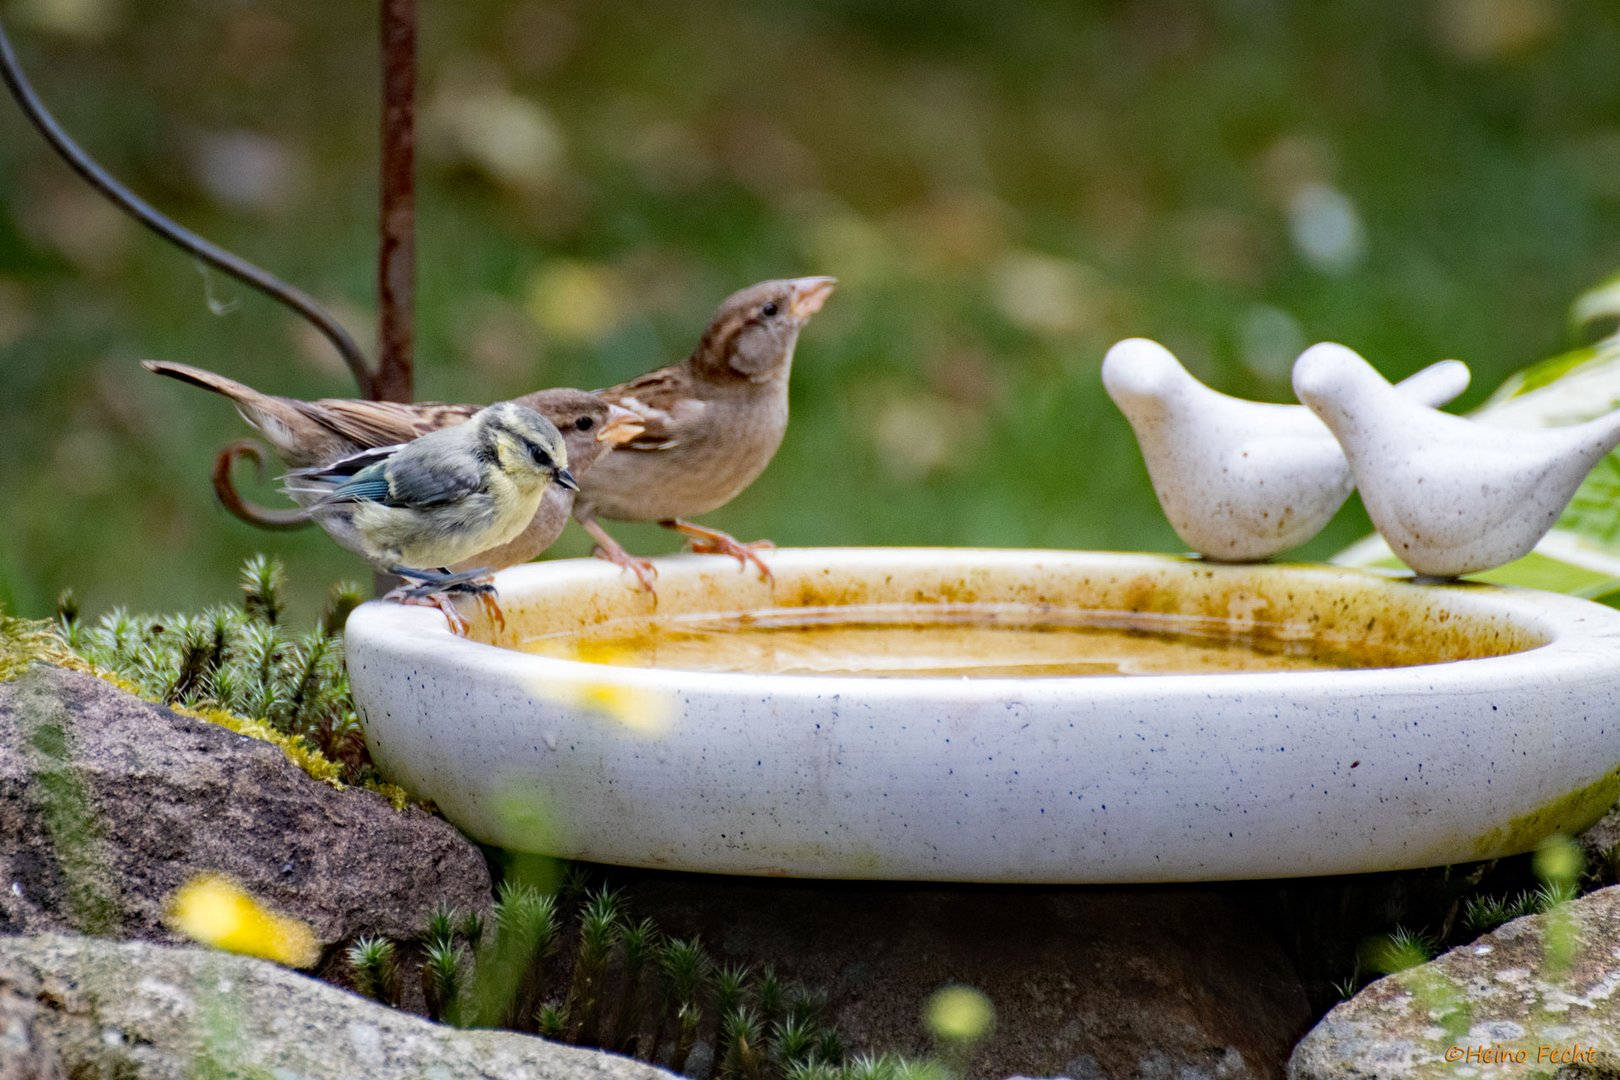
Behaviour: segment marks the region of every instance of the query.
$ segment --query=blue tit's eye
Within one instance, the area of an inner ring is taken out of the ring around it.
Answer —
[[[544,467],[548,467],[553,463],[549,453],[536,443],[528,442],[528,447],[531,457],[536,464]]]
[[[582,416],[576,420],[574,426],[577,431],[583,432],[588,431],[593,427],[595,422],[593,418],[589,416]]]
[[[766,303],[761,309],[762,316],[769,318],[776,316],[780,310],[779,305],[774,301]]]

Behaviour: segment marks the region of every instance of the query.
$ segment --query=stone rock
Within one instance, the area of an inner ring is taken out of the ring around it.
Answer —
[[[1522,918],[1428,963],[1376,981],[1330,1011],[1297,1046],[1287,1066],[1291,1080],[1355,1077],[1404,1078],[1503,1075],[1620,1076],[1620,885],[1599,890],[1549,913]]]
[[[988,995],[996,1010],[994,1031],[979,1047],[966,1075],[975,1077],[1046,1076],[1205,1080],[1281,1076],[1289,1050],[1314,1017],[1295,970],[1259,915],[1233,890],[1215,886],[1111,888],[958,887],[831,882],[797,882],[616,870],[607,872],[607,884],[625,889],[625,909],[634,919],[649,915],[671,936],[698,935],[721,963],[773,964],[784,978],[827,993],[830,1016],[852,1052],[895,1052],[921,1058],[934,1050],[920,1017],[928,996],[949,983],[968,984]]]
[[[1585,857],[1587,866],[1602,870],[1607,869],[1612,875],[1620,866],[1616,866],[1616,859],[1620,854],[1620,807],[1610,809],[1608,813],[1576,837]]]
[[[469,1077],[498,1077],[504,1080],[654,1080],[671,1075],[636,1061],[507,1032],[456,1030],[396,1011],[263,961],[195,948],[50,935],[0,939],[0,1018],[12,1019],[6,1003],[18,1000],[37,1003],[22,1031],[14,1021],[0,1031],[0,1077],[189,1080],[198,1077],[241,1077],[247,1080],[349,1080],[360,1075],[372,1080],[458,1080]],[[54,1071],[31,1071],[27,1054],[41,1052]]]
[[[208,870],[232,876],[264,903],[310,922],[324,947],[368,933],[408,938],[419,936],[431,910],[441,902],[467,910],[485,910],[493,900],[488,869],[479,851],[447,823],[417,808],[399,812],[374,793],[314,781],[274,746],[143,701],[91,676],[39,665],[15,682],[0,684],[0,934],[75,930],[114,936],[174,940],[162,921],[166,900],[190,876]]]

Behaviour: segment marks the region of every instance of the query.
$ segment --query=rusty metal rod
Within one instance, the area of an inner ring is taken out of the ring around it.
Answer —
[[[413,398],[413,376],[415,260],[414,123],[415,103],[417,16],[416,0],[381,0],[381,41],[383,88],[378,279],[379,326],[378,343],[378,367],[373,386],[377,400],[408,402]]]

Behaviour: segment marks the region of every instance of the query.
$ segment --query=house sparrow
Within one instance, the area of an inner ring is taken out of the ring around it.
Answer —
[[[186,364],[144,360],[146,369],[231,398],[243,418],[265,437],[285,463],[297,469],[324,465],[356,453],[407,442],[429,432],[463,423],[481,408],[475,405],[431,403],[406,404],[355,399],[323,399],[310,401],[265,394],[232,379]],[[585,475],[603,453],[642,432],[638,416],[585,391],[557,387],[532,393],[514,400],[540,413],[561,431],[574,475]],[[518,536],[494,550],[479,553],[461,566],[497,569],[534,559],[560,536],[574,508],[575,491],[563,485],[550,485],[535,516]]]
[[[459,618],[442,598],[445,591],[474,591],[492,600],[493,587],[478,582],[485,568],[454,573],[447,569],[514,540],[535,517],[546,490],[553,485],[577,490],[561,434],[552,423],[530,408],[507,401],[481,410],[464,423],[437,430],[405,443],[362,451],[323,466],[295,470],[287,475],[285,489],[338,544],[361,556],[380,570],[418,583],[403,590],[403,598],[433,598],[455,622]]]
[[[632,556],[601,527],[597,517],[629,521],[655,521],[688,537],[695,552],[728,554],[771,575],[756,551],[770,543],[745,544],[720,531],[684,520],[725,505],[763,472],[782,441],[788,421],[788,384],[795,343],[805,322],[821,308],[837,282],[829,276],[760,282],[722,301],[692,356],[679,363],[598,392],[605,400],[636,413],[645,430],[597,464],[583,480],[573,515],[599,543],[598,554],[631,571],[650,592],[655,571],[650,561]]]

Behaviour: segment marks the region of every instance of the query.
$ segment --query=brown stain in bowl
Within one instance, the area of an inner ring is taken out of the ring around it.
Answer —
[[[976,565],[964,570],[935,565],[895,566],[851,574],[829,567],[783,568],[771,584],[728,567],[665,575],[655,604],[643,591],[622,585],[567,585],[508,609],[509,630],[496,643],[511,646],[533,638],[601,637],[638,620],[648,629],[694,618],[724,619],[752,613],[910,605],[923,611],[917,622],[927,623],[929,610],[1021,605],[1031,625],[1086,616],[1104,620],[1141,616],[1143,633],[1162,633],[1165,620],[1186,623],[1206,638],[1216,628],[1263,651],[1312,650],[1336,657],[1335,666],[1381,666],[1498,656],[1537,647],[1545,640],[1533,629],[1468,605],[1470,587],[1419,585],[1330,568],[1286,565],[1238,566],[1168,558],[1145,566],[1133,559],[1111,567],[1033,553],[1028,563]]]

